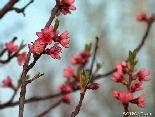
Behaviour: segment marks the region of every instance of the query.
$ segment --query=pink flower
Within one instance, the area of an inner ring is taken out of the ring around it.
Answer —
[[[141,82],[137,79],[135,80],[134,81],[134,82],[131,87],[131,89],[130,89],[132,93],[136,91],[143,90],[143,88],[139,86],[142,86],[143,82]]]
[[[5,46],[9,52],[14,52],[18,50],[18,45],[14,45],[14,42],[12,41],[8,42],[10,43],[5,43]]]
[[[132,100],[132,103],[137,104],[139,107],[144,108],[145,108],[144,101],[145,103],[145,97],[144,99],[145,94],[141,94],[138,98]]]
[[[148,19],[145,12],[143,11],[137,16],[137,20],[140,21],[147,21]]]
[[[113,92],[113,96],[119,100],[124,104],[129,103],[133,98],[133,93],[132,95],[130,91],[129,91],[126,93],[125,93],[122,91],[119,92],[115,91]]]
[[[40,43],[43,44],[51,44],[52,43],[52,39],[54,35],[53,31],[52,33],[53,29],[52,25],[48,26],[50,27],[45,27],[43,30],[43,32],[36,32],[36,34],[40,39]]]
[[[64,98],[64,100],[63,101],[68,104],[70,103],[70,96],[69,95],[65,95]]]
[[[69,78],[73,76],[74,74],[74,69],[70,66],[67,67],[69,68],[64,69],[64,75],[62,75],[66,78]]]
[[[97,90],[100,86],[100,84],[98,83],[93,83],[89,86],[88,90],[89,89]]]
[[[81,60],[77,55],[73,54],[72,57],[73,58],[68,61],[73,65],[79,64],[81,61]]]
[[[64,83],[60,84],[59,85],[58,91],[62,93],[68,93],[72,91],[72,88],[69,86],[68,86]]]
[[[76,1],[74,0],[62,0],[60,3],[60,7],[58,13],[55,15],[58,16],[60,15],[60,12],[63,12],[61,13],[65,15],[68,14],[66,13],[71,14],[71,11],[69,10],[76,10],[76,7],[73,5],[72,4]]]
[[[141,81],[148,81],[151,80],[147,77],[145,76],[147,76],[151,73],[149,71],[145,71],[145,68],[141,68],[136,75],[137,78],[138,76],[140,82]]]
[[[69,37],[67,37],[69,32],[67,30],[64,32],[59,36],[58,37],[59,31],[57,31],[54,37],[54,40],[60,43],[63,47],[68,48],[67,45],[69,44],[69,40],[67,38]]]
[[[80,53],[80,55],[82,63],[85,63],[87,60],[89,56],[89,51],[85,51],[87,50],[83,51]]]
[[[21,54],[18,54],[17,59],[19,65],[21,66],[25,63],[26,57],[27,57],[26,52],[22,52]]]
[[[15,88],[12,83],[10,76],[7,76],[7,79],[2,81],[2,85],[0,85],[2,87],[11,87],[9,88],[15,89]]]
[[[40,44],[40,40],[35,40],[34,44],[32,41],[32,43],[33,45],[28,44],[28,48],[30,49],[32,53],[37,54],[38,54],[43,52],[45,47],[45,44]]]
[[[60,60],[61,58],[59,54],[61,53],[62,48],[57,45],[60,43],[55,43],[53,47],[49,49],[46,49],[46,54],[49,54],[52,58]]]
[[[124,79],[124,75],[122,71],[121,70],[117,70],[119,71],[113,73],[113,77],[110,79],[117,83],[121,82],[122,83],[126,85],[127,84],[128,84],[125,78]]]
[[[126,62],[125,61],[121,61],[121,66],[120,64],[116,64],[115,67],[118,71],[119,69],[122,70],[123,73],[125,74],[127,71],[128,66]]]

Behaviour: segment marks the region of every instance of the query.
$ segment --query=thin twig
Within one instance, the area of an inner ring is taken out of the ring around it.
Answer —
[[[62,102],[63,102],[64,98],[61,99],[56,103],[53,105],[51,105],[51,107],[49,109],[38,115],[35,117],[41,117],[45,115],[51,110],[57,106]]]
[[[20,0],[10,0],[0,11],[0,20],[7,12],[12,10],[14,4],[18,2]]]
[[[25,15],[25,13],[24,12],[27,6],[28,7],[32,2],[33,4],[34,0],[31,0],[29,3],[22,8],[21,9],[13,7],[12,9],[16,11],[18,13],[23,13],[24,17]]]
[[[92,73],[94,63],[96,56],[96,55],[98,48],[98,43],[99,39],[100,38],[96,37],[96,41],[95,48],[92,61],[91,63],[90,72],[89,70],[89,75],[93,74]]]

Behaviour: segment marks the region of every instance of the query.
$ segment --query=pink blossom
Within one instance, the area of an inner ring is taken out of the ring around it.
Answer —
[[[32,53],[37,54],[38,54],[43,52],[45,47],[45,44],[40,44],[40,40],[35,40],[34,44],[32,41],[32,43],[33,45],[28,44],[28,48],[30,49]]]
[[[18,54],[17,59],[19,65],[21,66],[25,63],[26,57],[27,57],[26,52],[22,52],[21,54]]]
[[[72,57],[73,58],[68,61],[73,65],[79,64],[81,61],[81,59],[75,54],[73,54]]]
[[[122,91],[119,92],[115,91],[114,93],[113,91],[113,96],[122,102],[123,104],[128,103],[133,99],[133,93],[132,95],[130,91],[129,91],[126,93],[125,93]],[[117,97],[117,95],[118,95],[118,96]]]
[[[89,51],[85,51],[87,50],[83,51],[80,53],[80,55],[82,63],[85,63],[87,60],[89,56]]]
[[[139,86],[142,86],[143,82],[141,82],[137,79],[135,80],[134,81],[134,82],[131,87],[131,92],[140,91],[138,90],[143,90],[143,88]]]
[[[100,84],[98,83],[93,83],[89,86],[88,90],[89,89],[97,90],[100,86]]]
[[[69,86],[68,86],[64,83],[60,84],[59,85],[58,91],[62,93],[68,93],[72,91],[72,88]]]
[[[45,27],[43,30],[43,32],[36,32],[36,34],[40,39],[40,43],[43,44],[51,44],[52,43],[52,39],[54,35],[53,31],[52,33],[53,29],[52,25],[48,26],[50,27]]]
[[[125,61],[121,61],[121,64],[116,64],[115,67],[118,71],[119,69],[122,70],[123,73],[125,74],[127,71],[128,66],[126,62]]]
[[[11,80],[10,76],[7,76],[7,79],[2,81],[2,83],[1,87],[9,87],[10,83],[11,85]]]
[[[145,76],[147,76],[151,73],[149,71],[145,71],[145,68],[141,68],[136,75],[137,78],[138,76],[140,82],[141,81],[148,81],[151,80],[147,77]]]
[[[58,37],[59,31],[56,31],[56,33],[54,37],[54,40],[60,43],[63,47],[68,48],[67,45],[69,44],[69,40],[67,38],[69,37],[67,37],[69,32],[67,30],[64,32],[59,36]]]
[[[18,45],[14,45],[14,42],[12,41],[8,42],[10,43],[5,43],[5,46],[9,52],[14,52],[18,50]]]
[[[143,11],[137,16],[137,20],[140,21],[147,21],[148,19],[145,12]]]
[[[119,92],[115,91],[113,91],[113,95],[117,100],[118,98]]]
[[[64,75],[62,75],[66,78],[69,78],[73,76],[74,74],[74,69],[70,66],[67,67],[69,68],[64,69]]]
[[[70,103],[70,96],[69,95],[65,95],[64,98],[64,100],[63,101],[68,104]]]
[[[145,108],[144,101],[145,103],[145,97],[144,99],[145,94],[141,94],[139,97],[133,100],[132,99],[132,103],[137,104],[139,107],[144,108]]]
[[[15,88],[12,83],[10,76],[7,76],[7,79],[2,81],[2,85],[0,85],[2,87],[9,87],[15,90]]]
[[[119,71],[113,73],[113,77],[110,79],[117,83],[121,82],[122,83],[126,85],[127,83],[126,78],[125,80],[124,75],[122,71],[121,70],[117,70]]]
[[[46,49],[46,54],[49,54],[52,58],[60,60],[61,58],[59,54],[61,53],[62,48],[57,45],[60,43],[55,43],[53,47],[49,49]]]
[[[71,11],[69,10],[76,10],[76,7],[73,5],[72,4],[76,1],[74,0],[62,0],[60,3],[60,8],[58,14],[57,12],[57,16],[59,16],[61,11],[62,13],[62,14],[66,15],[67,13],[70,14],[71,14]]]

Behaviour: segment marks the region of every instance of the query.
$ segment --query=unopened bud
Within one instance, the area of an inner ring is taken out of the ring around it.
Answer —
[[[100,86],[100,84],[96,83],[91,84],[88,88],[89,89],[97,90]]]

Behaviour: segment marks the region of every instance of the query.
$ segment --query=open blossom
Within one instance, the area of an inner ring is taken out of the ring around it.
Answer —
[[[63,12],[61,13],[65,15],[68,14],[66,13],[71,14],[71,11],[69,10],[76,10],[76,7],[73,5],[72,4],[76,1],[74,0],[62,0],[60,3],[60,7],[57,14],[55,15],[58,16],[60,15],[60,12]]]
[[[60,84],[59,85],[58,91],[62,93],[68,93],[72,91],[72,88],[69,86],[68,86],[64,83]]]
[[[49,54],[52,58],[60,60],[61,58],[59,54],[61,53],[62,48],[57,45],[60,43],[55,43],[53,47],[49,49],[46,49],[46,54]]]
[[[140,21],[147,21],[148,19],[145,12],[143,11],[137,16],[137,20]]]
[[[18,54],[17,59],[19,65],[21,66],[25,63],[26,57],[27,57],[26,52],[22,52],[21,54]]]
[[[56,33],[54,37],[55,41],[59,42],[63,47],[68,48],[67,45],[69,44],[69,40],[67,39],[68,37],[69,32],[67,30],[64,32],[59,36],[58,37],[59,31],[56,31]]]
[[[34,44],[32,45],[28,44],[28,48],[30,49],[32,53],[37,54],[42,53],[44,50],[45,44],[40,44],[40,40],[35,40],[35,42],[31,44]]]
[[[133,98],[133,93],[132,95],[130,91],[129,91],[125,93],[122,91],[116,92],[118,91],[114,91],[113,94],[113,96],[119,100],[123,103],[126,104],[124,103],[129,103]]]
[[[141,94],[138,98],[132,100],[132,103],[137,104],[139,107],[144,108],[145,108],[144,101],[145,103],[145,97],[144,99],[145,94]]]
[[[122,83],[126,85],[127,83],[126,78],[125,80],[124,75],[122,71],[121,70],[117,70],[119,71],[113,73],[113,75],[111,79],[112,80],[117,83],[121,82]]]
[[[131,89],[131,92],[140,91],[138,90],[143,90],[143,88],[139,86],[142,86],[143,82],[141,82],[137,79],[133,81],[135,82],[132,84],[130,91]]]
[[[139,79],[139,81],[147,81],[151,80],[147,77],[145,76],[147,76],[151,73],[149,71],[145,71],[145,68],[141,68],[135,76],[135,77]]]
[[[74,75],[74,69],[70,66],[67,67],[69,68],[64,69],[64,75],[62,75],[66,78],[69,78]]]
[[[52,39],[54,35],[53,31],[52,33],[53,29],[53,27],[51,24],[49,27],[45,27],[43,30],[43,32],[36,32],[36,34],[40,39],[40,43],[43,44],[51,44],[52,43]]]
[[[5,46],[9,52],[14,52],[18,50],[18,45],[14,45],[14,42],[12,41],[8,42],[10,43],[5,43]]]

